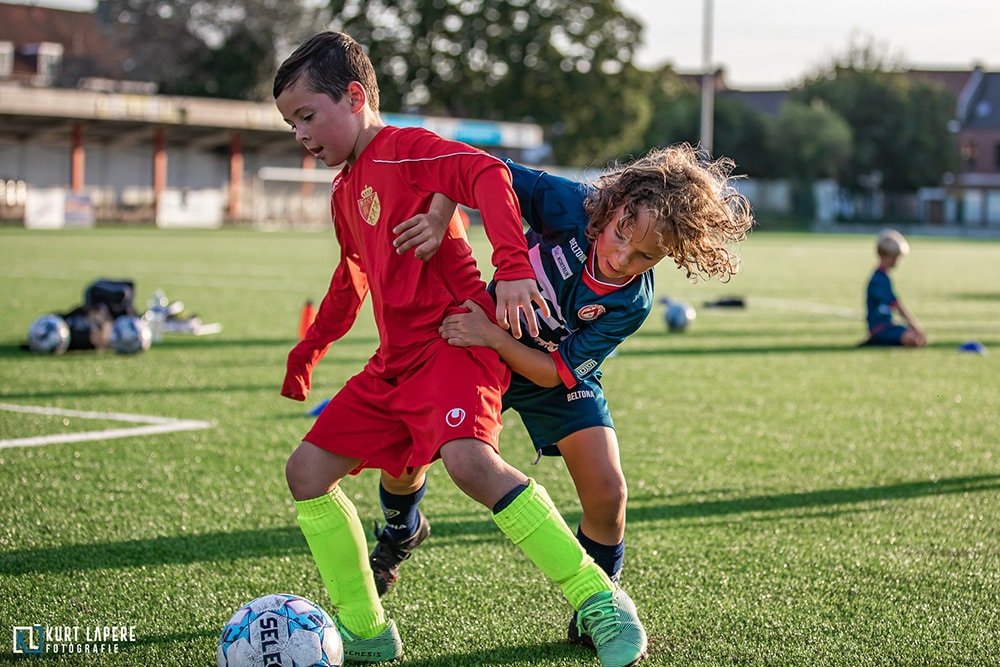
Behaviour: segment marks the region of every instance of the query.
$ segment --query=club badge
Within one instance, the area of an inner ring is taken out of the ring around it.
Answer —
[[[579,308],[577,315],[581,321],[592,321],[603,315],[606,311],[605,307],[600,304],[589,304]]]
[[[380,202],[377,193],[373,190],[371,186],[366,186],[362,192],[362,197],[358,201],[359,210],[363,219],[370,225],[373,226],[377,223],[380,215]]]

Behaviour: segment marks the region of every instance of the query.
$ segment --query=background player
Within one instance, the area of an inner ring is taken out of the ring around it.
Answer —
[[[888,229],[880,233],[877,240],[876,247],[879,263],[869,281],[866,292],[867,320],[869,338],[863,345],[889,346],[921,347],[926,344],[926,336],[921,325],[894,292],[889,273],[909,251],[909,244],[897,230]],[[907,326],[893,323],[893,313],[894,309],[903,318]]]

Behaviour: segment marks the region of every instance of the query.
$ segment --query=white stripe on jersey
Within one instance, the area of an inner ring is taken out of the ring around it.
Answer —
[[[558,299],[558,292],[551,283],[542,263],[540,255],[541,251],[539,244],[529,248],[528,252],[529,260],[539,284],[541,296],[551,305],[551,316],[546,319],[541,317],[536,308],[536,316],[546,322],[553,331],[565,326],[565,320]]]
[[[445,158],[464,156],[470,156],[485,157],[501,163],[506,167],[506,163],[496,157],[480,151],[464,151],[436,156],[432,156],[417,158],[409,158],[393,160],[383,159],[372,159],[372,163],[393,164],[399,164],[413,162],[432,161]]]

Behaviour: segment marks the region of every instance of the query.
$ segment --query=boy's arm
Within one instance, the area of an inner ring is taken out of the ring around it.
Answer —
[[[505,329],[509,329],[515,338],[521,338],[519,311],[523,311],[528,327],[528,333],[532,336],[538,335],[538,325],[533,304],[538,305],[544,318],[549,316],[548,304],[540,293],[535,275],[528,259],[527,244],[524,237],[520,209],[512,187],[510,171],[504,164],[498,161],[478,174],[473,184],[473,194],[482,217],[485,231],[494,249],[492,260],[497,269],[495,275],[496,316],[498,324]],[[514,225],[509,224],[512,219],[517,221]]]
[[[415,247],[415,256],[423,261],[429,260],[439,248],[457,206],[454,201],[442,194],[434,193],[428,213],[415,216],[397,226],[393,231],[397,236],[393,241],[397,254],[402,254]],[[533,277],[529,279],[507,280],[497,280],[495,287],[497,306],[496,316],[501,326],[511,328],[515,338],[520,338],[521,334],[517,308],[523,308],[528,322],[529,332],[533,337],[538,334],[537,321],[534,317],[534,310],[529,306],[533,303],[541,303],[548,317],[547,306],[538,289],[536,281]]]
[[[427,261],[432,258],[438,249],[446,233],[457,206],[455,202],[443,194],[435,193],[427,213],[417,215],[405,221],[392,230],[397,236],[393,241],[397,254],[402,255],[413,248],[416,259]]]
[[[911,329],[923,335],[924,331],[922,326],[912,313],[905,307],[901,301],[897,298],[895,303],[895,307],[897,311]]]
[[[333,342],[343,336],[353,325],[368,289],[367,277],[357,263],[351,258],[342,253],[341,262],[334,271],[329,288],[317,311],[316,317],[303,338],[288,354],[285,377],[280,394],[294,400],[303,401],[307,398],[311,388],[311,376],[315,367],[324,356]]]
[[[469,309],[469,313],[456,314],[446,317],[439,330],[442,336],[449,344],[459,347],[481,346],[493,349],[513,371],[523,376],[535,384],[544,387],[553,387],[562,383],[555,363],[550,355],[522,344],[490,320],[479,306],[471,301],[467,301],[462,305]]]

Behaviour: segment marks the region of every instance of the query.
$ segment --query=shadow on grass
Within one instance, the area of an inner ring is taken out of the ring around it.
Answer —
[[[797,509],[837,508],[886,500],[900,500],[924,497],[1000,490],[1000,475],[949,478],[892,484],[881,486],[838,489],[823,489],[814,491],[685,503],[674,505],[662,503],[662,498],[640,493],[630,493],[629,522],[674,519],[700,518],[759,512],[778,512]]]
[[[951,295],[953,299],[971,301],[996,301],[1000,302],[1000,292],[994,293],[982,293],[977,292],[973,293],[956,293]]]
[[[704,342],[708,338],[723,338],[727,341],[747,341],[756,337],[779,338],[802,337],[802,331],[784,332],[752,330],[732,333],[706,332],[695,335],[679,334],[655,334],[640,332],[631,337],[643,340],[643,345],[630,348],[626,346],[618,348],[618,357],[665,356],[715,356],[741,354],[745,355],[766,354],[789,354],[812,353],[832,354],[865,350],[899,350],[900,346],[883,346],[861,345],[864,340],[863,332],[853,339],[845,340],[837,344],[801,343],[755,345],[717,345]],[[952,337],[931,340],[925,349],[946,350],[956,350],[958,346],[975,336],[958,338]],[[1000,345],[1000,341],[989,338],[978,338],[987,348]],[[663,347],[650,348],[649,341],[655,338],[663,338]],[[919,350],[912,350],[913,353],[919,354]]]
[[[669,355],[713,356],[726,355],[775,354],[821,353],[825,354],[851,352],[856,350],[861,337],[855,341],[847,342],[842,346],[811,344],[770,345],[757,347],[745,346],[686,347],[674,346],[653,350],[646,348],[632,350],[619,348],[618,357]],[[734,335],[734,339],[743,337]]]
[[[483,665],[499,666],[513,664],[520,664],[561,659],[570,660],[578,657],[583,659],[582,665],[595,663],[593,649],[586,647],[573,645],[563,641],[532,644],[512,645],[482,649],[469,648],[466,652],[459,652],[428,659],[415,659],[407,660],[405,653],[403,659],[392,664],[401,667],[469,667]]]
[[[300,530],[296,525],[277,528],[213,533],[199,535],[162,537],[116,542],[60,546],[12,551],[0,554],[0,574],[12,575],[165,565],[218,561],[222,562],[248,558],[263,558],[297,553],[308,554],[308,548]]]
[[[107,543],[59,546],[11,551],[0,554],[0,575],[16,575],[208,562],[224,562],[250,558],[264,558],[309,553],[306,543],[297,525],[275,528],[153,538]],[[629,521],[634,522],[699,518],[761,512],[780,512],[789,510],[835,508],[878,501],[1000,490],[1000,475],[986,475],[843,489],[823,489],[805,492],[670,504],[658,496],[633,492],[630,498]],[[472,536],[481,541],[499,541],[503,539],[494,522],[471,518],[432,518],[436,545],[443,546],[458,540],[467,544]]]

